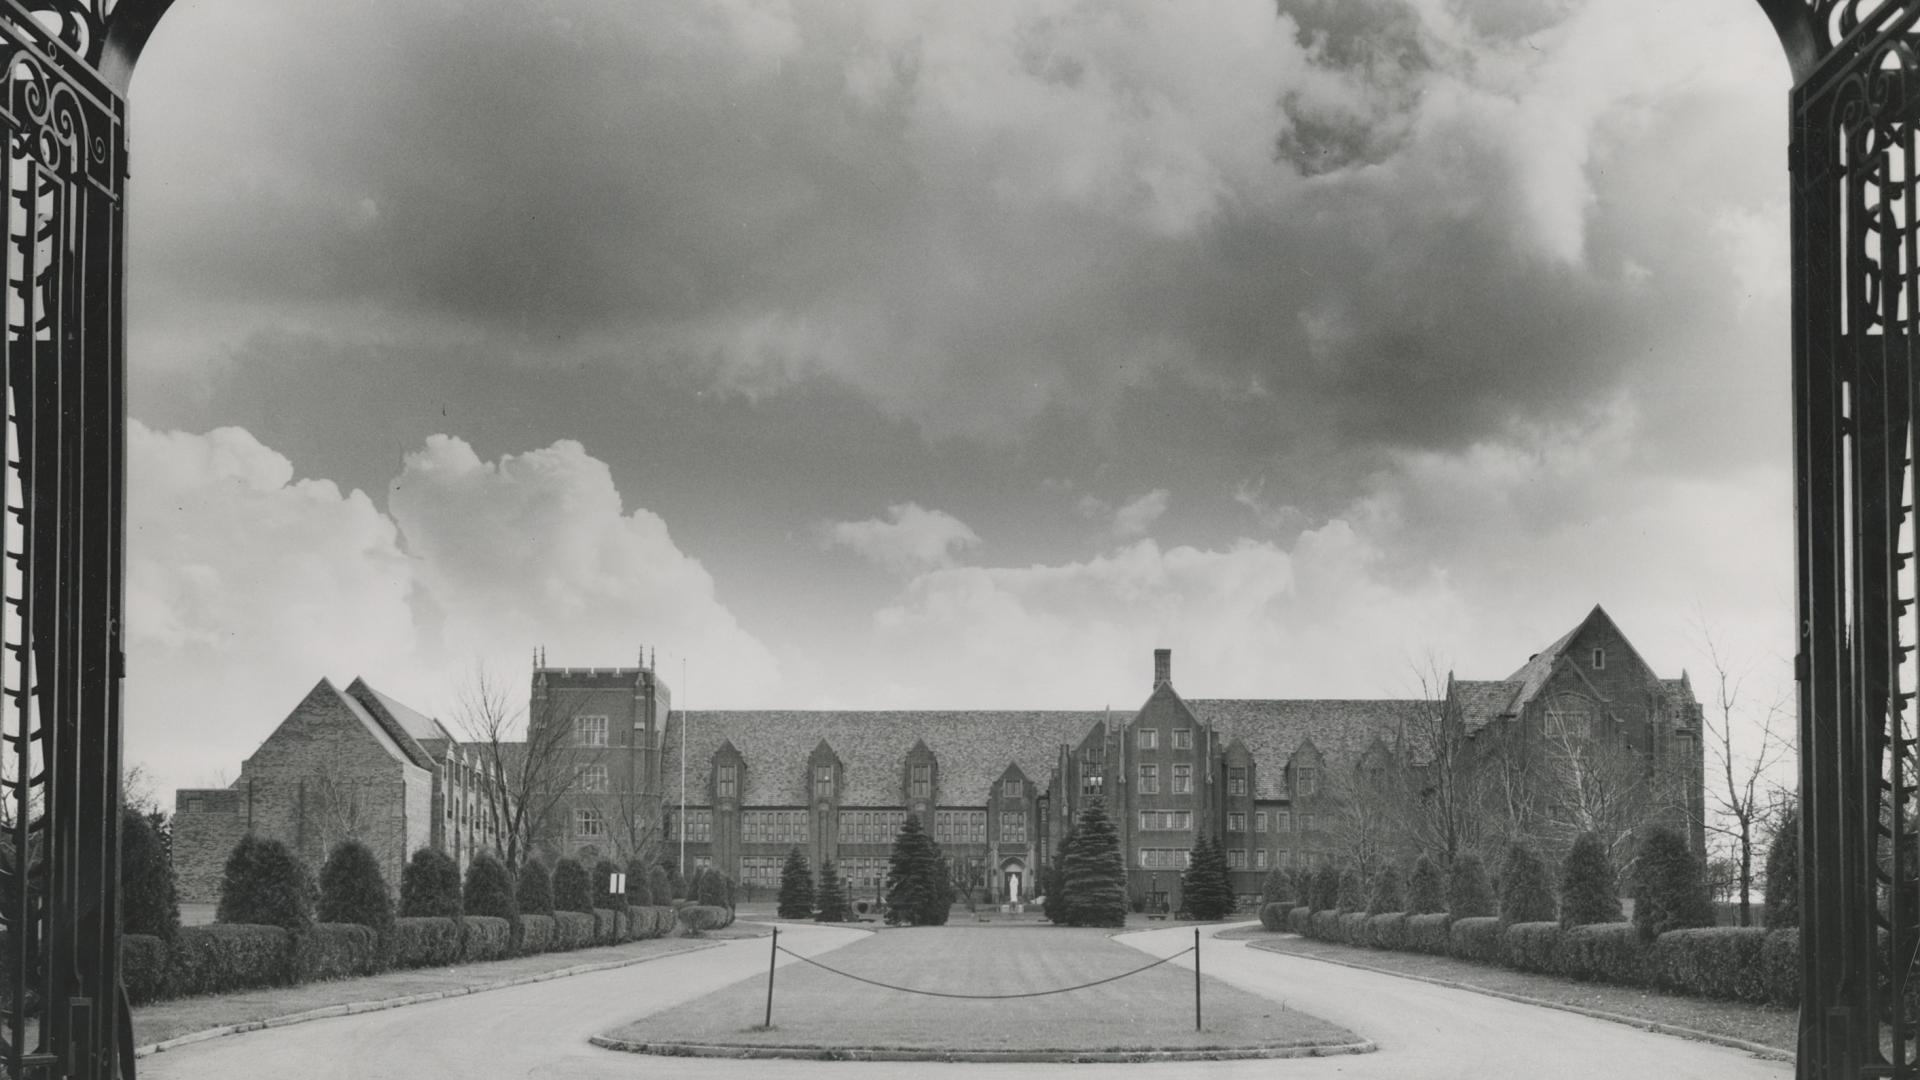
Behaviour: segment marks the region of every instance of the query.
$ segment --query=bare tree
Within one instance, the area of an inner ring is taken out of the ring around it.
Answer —
[[[1779,733],[1790,705],[1783,691],[1763,706],[1750,707],[1746,686],[1748,671],[1735,672],[1703,617],[1695,623],[1712,669],[1713,700],[1703,711],[1703,739],[1707,760],[1705,830],[1729,850],[1729,858],[1736,866],[1734,890],[1739,902],[1739,926],[1752,926],[1752,897],[1756,884],[1754,857],[1757,842],[1782,799],[1783,791],[1775,778],[1775,770],[1791,756],[1791,750]],[[1735,734],[1744,726],[1747,734]]]
[[[303,823],[308,856],[316,862],[324,859],[335,844],[348,839],[362,842],[383,864],[396,863],[402,858],[403,835],[395,814],[382,811],[382,787],[390,787],[323,763],[303,780]]]
[[[457,692],[454,717],[470,751],[476,753],[493,781],[482,785],[481,794],[500,826],[502,854],[509,866],[517,867],[532,853],[541,840],[555,833],[562,823],[556,820],[562,807],[585,787],[587,773],[601,764],[602,750],[584,750],[575,741],[571,717],[557,713],[531,718],[514,701],[506,681],[477,666]]]
[[[1478,847],[1482,811],[1464,721],[1449,700],[1452,674],[1442,675],[1440,663],[1432,655],[1414,669],[1419,696],[1400,738],[1407,768],[1402,777],[1410,789],[1399,803],[1405,831],[1419,852],[1438,857],[1444,865],[1450,865],[1460,853]]]
[[[1410,772],[1403,761],[1376,762],[1364,760],[1349,773],[1329,770],[1326,791],[1320,804],[1324,826],[1325,849],[1343,863],[1353,867],[1369,882],[1383,864],[1400,860],[1410,843],[1405,823],[1410,819],[1409,803],[1417,797],[1411,789]]]
[[[1629,745],[1594,732],[1584,733],[1548,724],[1537,758],[1545,797],[1534,820],[1532,840],[1549,857],[1557,862],[1581,833],[1592,832],[1607,846],[1614,866],[1624,873],[1630,859],[1634,838],[1644,826],[1685,817],[1685,771],[1655,765]]]

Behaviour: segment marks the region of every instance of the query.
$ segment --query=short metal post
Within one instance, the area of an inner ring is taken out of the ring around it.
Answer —
[[[773,929],[772,944],[770,949],[769,970],[767,985],[767,997],[764,1027],[771,1029],[771,1015],[773,1000],[775,964],[777,959],[779,927],[775,925]]]
[[[1201,990],[1200,930],[1197,926],[1194,930],[1194,992],[1195,1026],[1196,1032],[1202,1031]]]

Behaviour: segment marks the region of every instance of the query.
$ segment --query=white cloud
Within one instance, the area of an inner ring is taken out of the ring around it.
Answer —
[[[981,540],[970,527],[955,517],[942,511],[925,509],[913,502],[889,506],[886,519],[875,518],[854,522],[829,523],[821,528],[826,545],[849,548],[874,563],[896,573],[911,573],[931,568],[953,565],[955,551],[978,546]]]
[[[1171,493],[1165,489],[1156,489],[1126,502],[1114,514],[1113,531],[1119,538],[1130,538],[1144,535],[1167,510]]]

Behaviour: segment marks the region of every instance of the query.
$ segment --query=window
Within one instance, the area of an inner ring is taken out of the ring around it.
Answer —
[[[575,808],[575,836],[582,838],[597,838],[606,836],[606,825],[604,817],[598,808]]]
[[[737,766],[733,764],[723,764],[718,767],[717,793],[719,798],[737,798]]]
[[[773,844],[791,846],[808,842],[806,811],[786,810],[749,810],[742,813],[742,842],[748,844]]]
[[[1139,794],[1155,794],[1159,793],[1158,769],[1157,765],[1149,764],[1141,764],[1139,768]]]
[[[842,860],[839,864],[842,873],[850,880],[855,891],[861,893],[873,893],[884,886],[889,866],[888,858],[855,857]]]
[[[1546,729],[1549,736],[1570,740],[1585,739],[1591,735],[1593,715],[1591,704],[1579,696],[1563,695],[1552,699],[1547,703],[1546,718]]]
[[[1233,796],[1243,796],[1247,794],[1247,769],[1243,767],[1234,767],[1228,769],[1228,795]]]
[[[1140,831],[1186,831],[1191,829],[1191,811],[1180,810],[1178,811],[1139,811]]]
[[[1176,870],[1186,868],[1190,860],[1190,853],[1189,849],[1143,848],[1140,851],[1140,867],[1147,869],[1157,869]]]
[[[609,781],[607,766],[595,763],[584,766],[580,774],[580,789],[585,792],[596,793],[607,792]]]
[[[1293,860],[1293,853],[1289,850],[1282,849],[1277,853],[1278,865],[1282,868],[1291,868]]]
[[[1254,850],[1254,869],[1266,869],[1268,865],[1268,853],[1266,849],[1263,848]]]
[[[1157,748],[1157,729],[1140,729],[1137,734],[1137,748],[1144,750],[1152,750]]]
[[[1185,764],[1176,764],[1171,767],[1172,794],[1192,794],[1192,766]]]
[[[1599,670],[1604,669],[1605,665],[1605,649],[1596,647],[1592,651],[1592,665],[1594,669]]]
[[[1103,775],[1095,768],[1091,768],[1083,773],[1081,791],[1083,796],[1100,796],[1103,792]]]
[[[906,814],[904,810],[873,811],[869,810],[841,810],[839,820],[838,837],[841,844],[891,844],[904,824]]]
[[[986,840],[986,812],[982,810],[941,810],[935,814],[935,841],[941,844],[984,844]]]
[[[1309,796],[1317,794],[1317,770],[1310,766],[1301,766],[1296,769],[1297,777],[1297,794],[1304,796]]]
[[[1187,750],[1192,748],[1192,729],[1174,729],[1171,734],[1171,745],[1173,749]]]
[[[930,798],[930,786],[931,766],[924,764],[916,764],[911,767],[910,797],[916,799]]]
[[[1000,834],[1001,842],[1025,843],[1027,837],[1027,816],[1024,811],[1003,811],[999,814]]]
[[[1246,832],[1247,816],[1244,812],[1230,812],[1228,816],[1227,831],[1232,832],[1242,833]]]
[[[1274,832],[1289,832],[1292,828],[1290,811],[1281,810],[1274,812]]]
[[[1263,833],[1267,831],[1268,821],[1268,815],[1266,811],[1256,811],[1254,814],[1254,831],[1257,833]]]
[[[1025,791],[1024,781],[1019,779],[1009,779],[1003,782],[1003,798],[1010,799],[1024,799]]]
[[[1302,814],[1300,824],[1301,831],[1305,832],[1314,831],[1316,827],[1316,815],[1312,814]]]
[[[784,860],[780,857],[766,856],[743,856],[741,860],[741,878],[743,885],[775,888],[779,885],[781,871]]]
[[[1089,745],[1083,749],[1083,763],[1087,766],[1096,768],[1102,764],[1103,756],[1101,747],[1096,745]]]
[[[1248,862],[1247,851],[1243,849],[1229,849],[1227,853],[1227,862],[1229,870],[1243,870],[1247,868]]]
[[[711,840],[711,830],[712,822],[711,811],[707,809],[688,809],[685,813],[683,824],[686,840],[690,842],[706,842]],[[678,829],[669,829],[668,835],[675,838],[679,836]]]
[[[831,799],[833,791],[833,777],[834,769],[832,765],[821,765],[816,767],[815,776],[815,796],[819,799]]]
[[[604,716],[575,716],[574,721],[575,744],[585,746],[603,747],[608,745],[608,718]]]

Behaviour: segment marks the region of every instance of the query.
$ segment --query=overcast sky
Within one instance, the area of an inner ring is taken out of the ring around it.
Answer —
[[[318,678],[367,680],[442,716],[464,671],[484,662],[521,685],[536,645],[556,664],[631,664],[643,644],[691,706],[1135,708],[1148,689],[1151,648],[1172,647],[1176,687],[1189,696],[1401,696],[1428,655],[1466,677],[1500,678],[1602,603],[1663,675],[1703,674],[1697,625],[1705,620],[1763,694],[1787,683],[1792,623],[1784,60],[1751,0],[951,0],[177,0],[133,84],[130,222],[132,434],[128,735],[162,789],[225,778]]]

